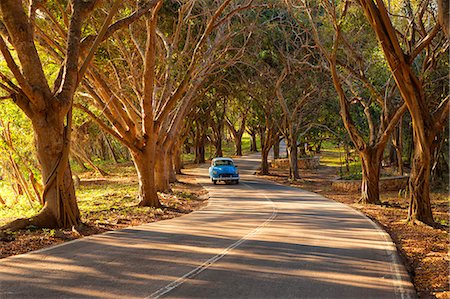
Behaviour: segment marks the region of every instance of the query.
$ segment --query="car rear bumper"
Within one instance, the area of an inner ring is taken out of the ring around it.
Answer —
[[[212,177],[211,180],[216,181],[231,181],[238,180],[240,179],[238,175],[237,177]]]

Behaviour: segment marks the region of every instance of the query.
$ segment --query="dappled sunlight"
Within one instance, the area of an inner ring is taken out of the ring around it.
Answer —
[[[396,252],[389,252],[388,244],[368,220],[347,207],[325,199],[312,193],[277,185],[269,185],[258,179],[249,179],[238,185],[205,185],[211,196],[210,203],[206,208],[181,217],[90,237],[36,253],[0,260],[0,273],[2,277],[2,288],[0,296],[20,297],[25,293],[23,285],[39,294],[53,294],[60,297],[126,298],[145,297],[177,280],[209,260],[213,261],[171,293],[169,297],[190,297],[189,292],[197,288],[209,290],[212,298],[221,287],[233,285],[245,294],[248,290],[241,283],[247,280],[259,281],[261,285],[253,294],[258,297],[276,297],[272,290],[286,287],[296,289],[302,280],[310,287],[307,294],[312,296],[337,292],[341,297],[351,291],[358,293],[370,289],[380,296],[393,293],[395,283],[391,268],[392,260],[386,257]]]

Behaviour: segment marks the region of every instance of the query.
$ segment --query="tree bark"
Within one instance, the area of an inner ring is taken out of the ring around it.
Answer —
[[[359,152],[361,161],[362,173],[361,196],[358,203],[369,204],[380,204],[379,191],[379,182],[381,166],[382,155],[383,151],[379,149],[368,148],[366,150]]]
[[[416,146],[412,163],[412,167],[409,181],[410,201],[408,216],[408,221],[419,221],[430,225],[434,224],[430,200],[430,185],[431,163],[431,156],[430,151],[421,151],[421,147]]]
[[[260,145],[261,149],[263,148],[266,141],[266,133],[264,128],[260,128]]]
[[[197,128],[195,139],[195,160],[194,162],[198,164],[205,163],[205,137],[204,132],[199,130],[199,128]]]
[[[166,150],[162,148],[157,147],[156,154],[157,159],[155,161],[155,187],[158,192],[170,192],[170,177],[169,162],[170,158]]]
[[[280,140],[278,137],[275,141],[274,145],[273,146],[274,159],[279,159],[280,157]]]
[[[72,151],[72,157],[80,167],[82,170],[83,171],[87,171],[89,170],[85,165],[83,161],[77,154]]]
[[[238,156],[242,156],[242,135],[237,135],[239,136],[234,136],[235,148],[235,155]]]
[[[269,171],[270,169],[268,160],[269,152],[270,151],[265,148],[261,150],[261,172],[259,172],[263,175],[269,175]]]
[[[168,153],[167,164],[168,162],[169,179],[169,183],[173,183],[177,182],[176,173],[174,165],[174,153],[173,148],[171,148]]]
[[[214,156],[217,157],[223,157],[222,140],[222,136],[220,133],[218,137],[217,135],[216,138],[214,142],[215,149],[215,153]]]
[[[255,131],[251,131],[250,134],[250,151],[253,152],[258,152],[257,145],[257,140],[256,133]]]
[[[80,215],[77,204],[71,171],[68,158],[70,147],[70,125],[64,126],[64,116],[56,112],[53,116],[49,115],[39,117],[38,121],[33,120],[37,152],[37,156],[42,169],[42,174],[44,185],[45,183],[43,198],[45,204],[43,210],[40,214],[47,214],[46,209],[52,216],[40,226],[50,227],[53,222],[56,226],[65,228],[81,224]],[[71,112],[68,117],[71,117]],[[46,119],[46,121],[41,120]]]
[[[18,219],[0,228],[3,230],[9,229],[14,230],[22,229],[30,225],[49,228],[68,228],[73,226],[77,226],[81,223],[80,214],[76,200],[75,191],[68,157],[70,149],[70,133],[68,127],[70,127],[70,120],[67,128],[64,123],[64,114],[55,112],[44,115],[37,115],[32,120],[35,136],[35,140],[38,160],[41,167],[42,175],[44,186],[43,199],[44,205],[42,210],[36,215],[28,219]]]
[[[398,124],[396,129],[394,130],[392,138],[392,145],[395,150],[396,158],[396,165],[397,171],[400,176],[402,176],[404,172],[403,165],[403,159],[402,155],[403,151],[403,138],[402,140],[403,132],[403,119],[401,118]]]
[[[181,144],[179,143],[178,143],[175,148],[174,151],[173,160],[174,170],[176,174],[182,174],[183,163],[182,154]]]
[[[154,164],[155,158],[155,152],[150,143],[147,147],[140,151],[134,152],[130,152],[138,175],[139,187],[138,197],[140,206],[157,207],[161,206],[157,193],[155,182]]]
[[[289,136],[288,149],[289,166],[290,170],[289,171],[289,180],[295,181],[296,180],[300,178],[298,168],[298,150],[296,140],[293,136]]]

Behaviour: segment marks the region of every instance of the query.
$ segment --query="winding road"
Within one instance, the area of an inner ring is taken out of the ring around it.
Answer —
[[[306,191],[280,185],[257,178],[253,174],[259,163],[259,156],[252,155],[236,160],[241,173],[241,183],[237,185],[211,184],[207,176],[207,166],[190,170],[210,193],[209,204],[203,209],[181,217],[84,238],[46,249],[0,260],[0,298],[262,298],[416,298],[415,291],[403,266],[399,261],[395,247],[386,233],[362,214],[344,205]]]

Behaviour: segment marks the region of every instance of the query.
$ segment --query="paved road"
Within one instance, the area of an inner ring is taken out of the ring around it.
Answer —
[[[37,252],[0,260],[0,298],[234,298],[415,298],[415,292],[403,267],[398,261],[396,251],[388,236],[364,216],[345,206],[312,193],[271,183],[255,178],[252,174],[258,163],[258,156],[251,156],[238,161],[242,176],[240,185],[212,185],[206,176],[206,166],[192,171],[200,175],[199,179],[210,192],[210,202],[206,208],[188,215],[174,219],[126,229],[86,238]]]

